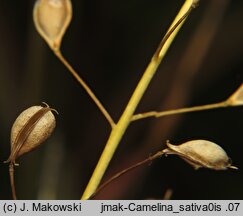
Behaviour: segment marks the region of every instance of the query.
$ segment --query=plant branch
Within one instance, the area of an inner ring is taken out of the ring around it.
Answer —
[[[16,192],[15,188],[14,177],[14,164],[11,162],[9,165],[9,171],[11,186],[13,200],[17,200]]]
[[[152,58],[143,75],[137,86],[126,107],[116,126],[113,129],[107,142],[105,147],[87,186],[81,199],[88,199],[96,190],[116,150],[123,136],[131,121],[131,119],[140,101],[158,68],[166,53],[171,44],[182,25],[189,14],[195,6],[195,0],[186,0],[180,11],[167,32],[165,36],[162,40],[159,47],[156,51]]]
[[[115,125],[115,123],[112,118],[108,112],[97,97],[95,95],[88,85],[86,83],[78,74],[69,63],[62,54],[60,50],[54,50],[53,48],[53,50],[55,54],[58,58],[65,66],[68,70],[79,83],[84,89],[94,102],[105,117],[110,124],[113,129]]]
[[[228,101],[224,101],[222,102],[205,105],[196,106],[187,108],[176,109],[172,110],[164,111],[160,112],[154,111],[138,114],[136,114],[132,117],[132,121],[135,121],[151,117],[153,117],[157,118],[165,116],[178,114],[185,113],[200,111],[214,109],[223,108],[233,106],[230,104],[226,102]]]
[[[164,154],[164,151],[162,150],[147,158],[127,168],[121,171],[114,175],[100,186],[89,199],[92,199],[102,190],[109,184],[118,178],[127,173],[138,167],[150,162],[151,162],[156,159],[160,157]]]

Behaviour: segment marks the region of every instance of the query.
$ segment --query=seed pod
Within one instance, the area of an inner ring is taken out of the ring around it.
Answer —
[[[241,84],[241,86],[229,97],[227,101],[230,105],[234,106],[238,106],[243,105],[243,84]]]
[[[194,167],[196,169],[203,167],[216,170],[224,170],[228,168],[238,169],[235,167],[230,165],[232,164],[231,160],[227,155],[225,151],[218,145],[212,142],[205,140],[193,140],[187,142],[180,145],[173,145],[168,142],[167,143],[168,148],[164,150],[165,155],[166,154],[174,154],[179,156],[184,160]]]
[[[71,1],[69,0],[37,0],[34,7],[33,13],[33,17],[36,28],[39,33],[44,39],[48,44],[52,50],[56,51],[60,49],[62,39],[65,32],[70,23],[72,16],[72,8]]]
[[[23,111],[17,118],[14,123],[12,127],[11,134],[11,153],[8,160],[5,162],[10,162],[15,164],[16,157],[17,158],[25,153],[32,151],[45,141],[49,137],[53,131],[55,127],[56,123],[54,115],[51,111],[56,111],[52,109],[47,105],[45,107],[39,106],[33,106]]]

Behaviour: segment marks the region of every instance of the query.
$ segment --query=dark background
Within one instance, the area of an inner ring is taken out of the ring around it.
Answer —
[[[16,0],[12,1],[2,0],[0,8],[0,160],[0,199],[11,199],[11,195],[7,165],[1,162],[8,158],[10,151],[9,137],[12,124],[21,111],[33,105],[40,105],[43,100],[60,112],[57,118],[57,127],[52,136],[39,149],[24,156],[19,159],[20,166],[16,168],[16,186],[19,199],[79,199],[90,177],[110,133],[110,127],[98,109],[83,90],[53,54],[34,28],[32,17],[33,0],[20,1]],[[174,116],[157,119],[147,119],[132,123],[125,134],[106,174],[105,178],[163,148],[167,139],[177,144],[193,139],[208,139],[221,145],[232,159],[234,163],[240,170],[215,171],[203,169],[197,171],[176,156],[159,159],[148,165],[124,176],[112,184],[96,198],[103,199],[163,199],[166,189],[173,189],[172,199],[243,199],[243,186],[242,129],[243,107],[236,107]],[[62,46],[63,53],[78,72],[84,78],[104,104],[117,122],[160,40],[183,3],[183,0],[164,1],[158,0],[109,0],[105,1],[73,0],[73,20],[65,35]],[[190,106],[219,102],[227,98],[243,82],[242,66],[243,46],[242,39],[243,1],[224,0],[203,0],[187,21],[173,44],[142,100],[136,113],[154,110],[165,110]]]

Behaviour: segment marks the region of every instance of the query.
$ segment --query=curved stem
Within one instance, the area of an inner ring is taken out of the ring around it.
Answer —
[[[85,90],[87,93],[91,98],[94,102],[105,117],[110,124],[112,128],[116,125],[115,124],[112,118],[108,112],[99,100],[95,95],[88,85],[86,83],[78,74],[69,63],[62,54],[60,50],[53,50],[55,54],[59,59],[66,67],[68,70],[74,77]]]
[[[9,165],[9,171],[10,179],[12,194],[13,200],[17,200],[16,192],[15,188],[14,177],[14,164],[11,162]]]
[[[162,40],[159,47],[156,51],[151,60],[138,84],[125,109],[117,124],[113,129],[107,142],[105,147],[87,186],[81,199],[88,199],[96,190],[116,150],[123,136],[131,121],[133,115],[142,97],[151,81],[166,53],[171,44],[186,18],[195,6],[195,1],[191,0],[186,0],[180,11],[167,32],[165,36]],[[173,31],[170,30],[173,29]]]
[[[229,107],[229,106],[233,106],[226,102],[228,101],[225,101],[221,102],[212,104],[197,106],[186,108],[177,109],[173,110],[164,111],[160,112],[154,111],[138,114],[136,114],[132,117],[132,121],[134,121],[151,117],[153,117],[157,118],[165,116],[178,114],[185,113],[200,111],[213,109]]]
[[[100,186],[89,199],[92,199],[102,190],[109,184],[118,178],[132,170],[140,166],[153,161],[154,160],[160,157],[164,154],[164,150],[160,151],[151,156],[150,156],[147,158],[127,168],[121,171],[114,175]]]

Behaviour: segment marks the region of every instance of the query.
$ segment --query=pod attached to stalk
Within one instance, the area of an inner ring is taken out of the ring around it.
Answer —
[[[10,155],[8,159],[5,163],[10,163],[9,167],[9,171],[12,191],[13,199],[17,199],[15,190],[14,177],[14,165],[16,165],[16,159],[20,156],[33,150],[42,144],[52,133],[56,125],[55,117],[52,112],[53,111],[57,113],[57,111],[51,108],[44,102],[44,106],[33,106],[25,110],[18,116],[13,125],[11,131],[11,151]]]
[[[224,170],[230,168],[234,169],[238,169],[237,167],[233,166],[232,167],[232,162],[231,160],[226,153],[220,146],[213,142],[206,140],[193,140],[184,143],[180,145],[174,145],[170,144],[167,140],[167,144],[168,148],[162,151],[167,155],[169,154],[173,154],[177,155],[194,167],[196,169],[203,168],[201,167],[217,170]]]
[[[72,5],[70,0],[37,0],[34,7],[33,14],[34,23],[38,32],[44,39],[50,47],[52,50],[57,51],[59,50],[61,45],[62,39],[65,33],[67,28],[69,25],[72,18]]]

